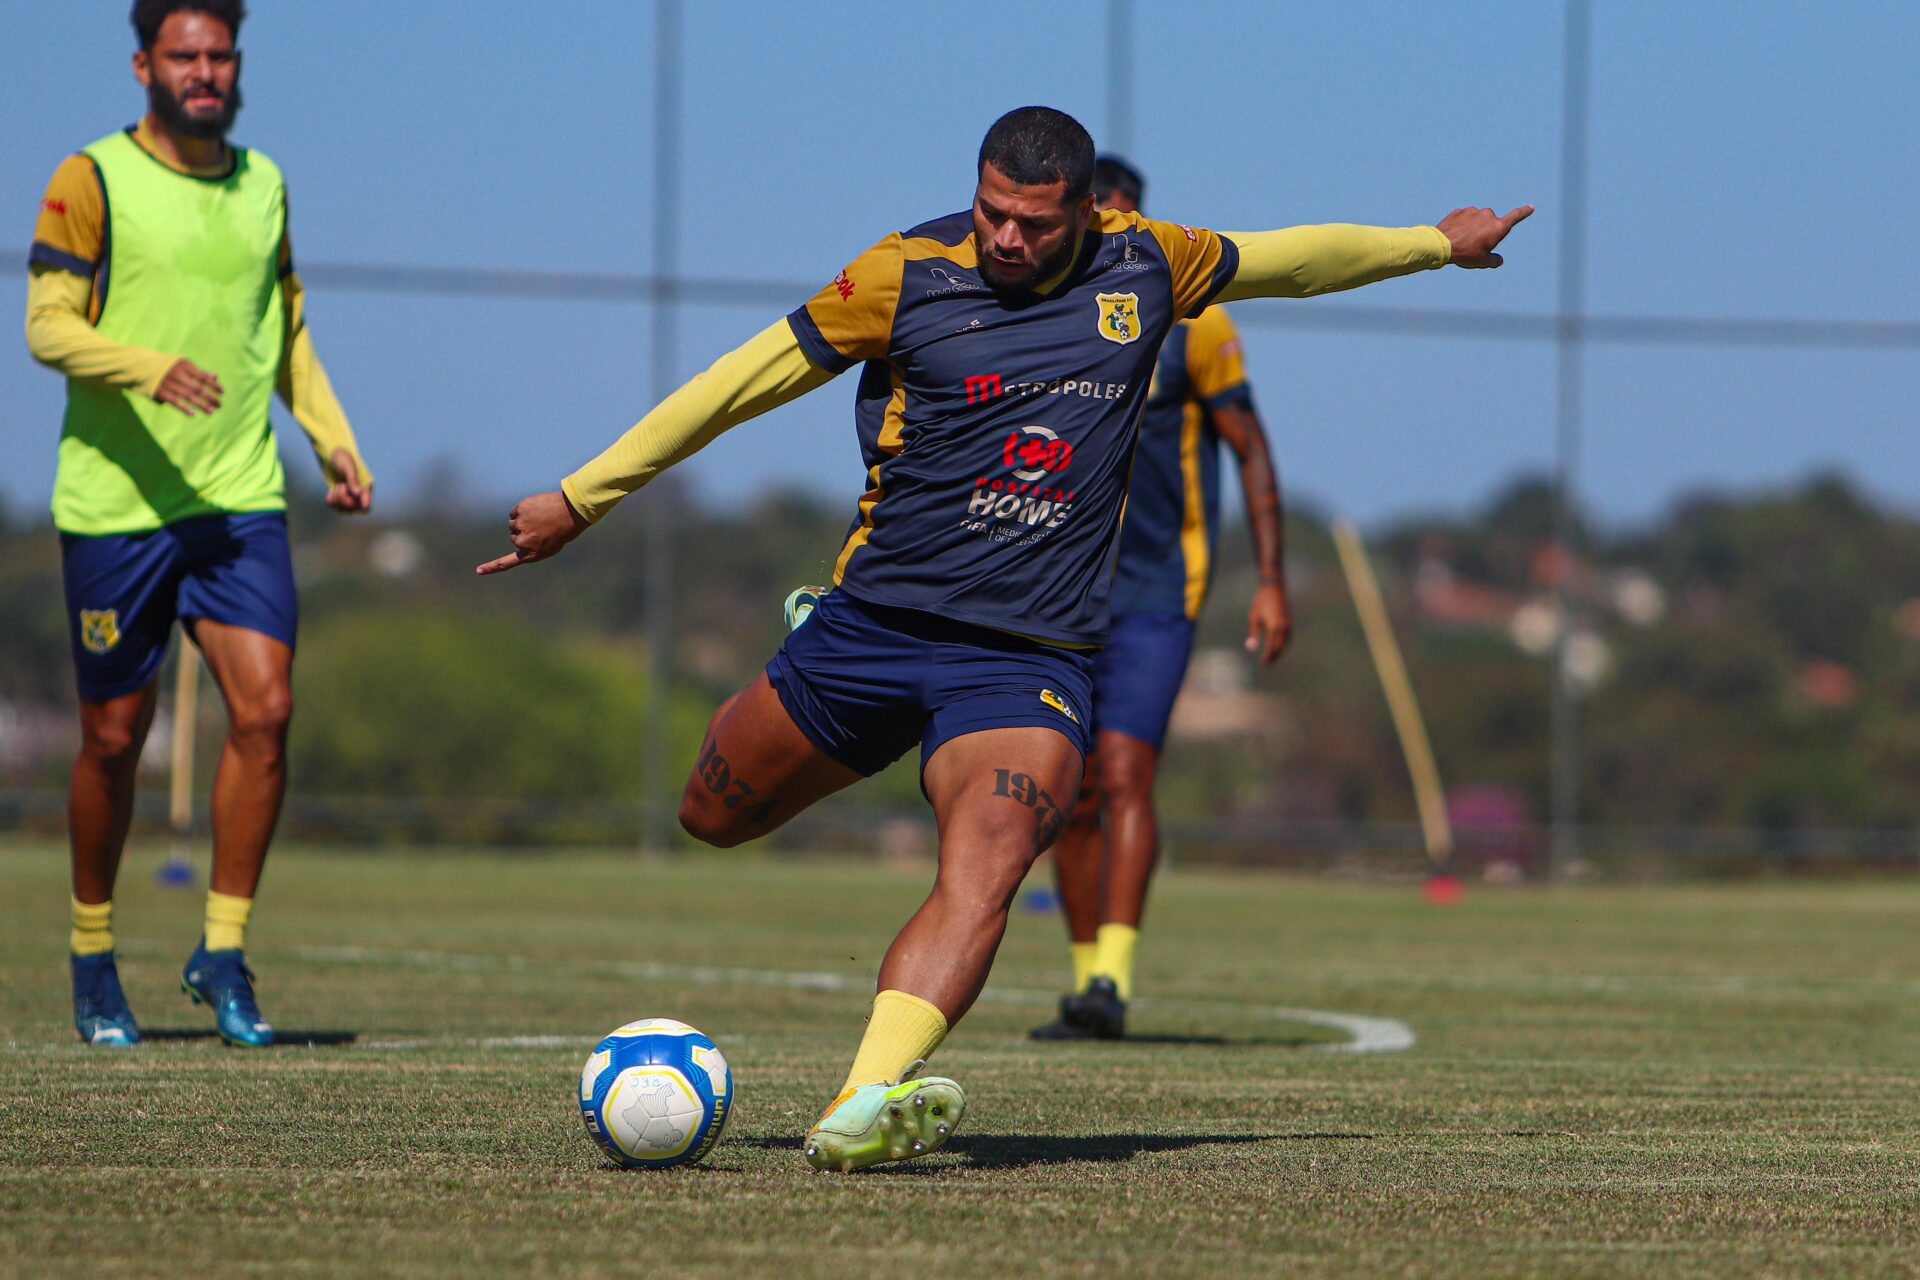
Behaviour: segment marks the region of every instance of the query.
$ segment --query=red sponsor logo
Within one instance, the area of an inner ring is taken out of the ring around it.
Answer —
[[[1066,470],[1072,464],[1073,448],[1070,442],[1060,439],[1044,428],[1026,427],[1011,432],[1003,447],[1003,463],[1023,480],[1039,480],[1044,476]]]
[[[64,200],[49,198],[43,200],[42,205],[44,211],[60,216],[65,216],[68,211],[68,206]]]
[[[1196,232],[1192,227],[1182,224],[1180,228],[1190,242],[1197,242]]]
[[[855,291],[855,285],[844,269],[837,274],[832,283],[842,300],[849,300]]]
[[[974,487],[978,491],[1019,496],[1031,496],[1055,503],[1067,503],[1072,501],[1075,495],[1073,491],[1056,489],[1037,483],[978,477]]]
[[[987,375],[969,376],[965,378],[965,387],[968,403],[971,404],[996,398],[1002,394],[1002,377],[996,373]]]

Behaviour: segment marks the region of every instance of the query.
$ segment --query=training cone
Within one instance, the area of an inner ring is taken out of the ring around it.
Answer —
[[[1457,904],[1463,896],[1464,888],[1462,881],[1456,876],[1450,873],[1437,873],[1427,878],[1422,891],[1422,896],[1428,903],[1438,906],[1452,906]]]

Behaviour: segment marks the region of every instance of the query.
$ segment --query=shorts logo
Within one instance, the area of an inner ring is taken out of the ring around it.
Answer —
[[[1062,697],[1050,689],[1043,688],[1039,695],[1041,701],[1062,714],[1075,723],[1079,723],[1078,716],[1065,701]]]
[[[1102,293],[1095,296],[1099,308],[1097,330],[1102,338],[1120,345],[1125,345],[1136,340],[1140,335],[1137,293],[1113,294]]]
[[[98,610],[83,610],[79,613],[82,645],[89,651],[98,654],[106,654],[116,647],[121,638],[116,609]]]

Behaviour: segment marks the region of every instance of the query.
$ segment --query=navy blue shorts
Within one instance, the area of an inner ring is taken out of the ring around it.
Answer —
[[[1090,747],[1085,718],[1091,703],[1092,654],[1042,644],[983,627],[950,621],[929,613],[860,602],[843,589],[827,593],[804,624],[792,633],[766,668],[769,681],[797,725],[821,751],[865,776],[877,774],[918,742],[923,765],[945,741],[979,730],[1025,726],[1049,727],[1067,736],[1084,759]]]
[[[63,575],[79,694],[84,701],[103,701],[140,690],[150,681],[165,658],[174,619],[204,619],[260,632],[293,646],[297,629],[297,606],[285,514],[271,513],[195,516],[147,533],[90,537],[62,533]]]
[[[1098,732],[1117,731],[1160,750],[1164,743],[1171,712],[1188,667],[1195,636],[1195,623],[1183,615],[1155,613],[1129,613],[1114,616],[1108,645],[1094,658],[1094,726]]]

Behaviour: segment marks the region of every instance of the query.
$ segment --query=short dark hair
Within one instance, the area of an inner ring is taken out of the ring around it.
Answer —
[[[980,147],[977,175],[990,163],[1011,181],[1024,187],[1065,182],[1067,201],[1076,201],[1091,192],[1096,150],[1090,134],[1077,120],[1061,111],[1041,106],[1026,106],[1006,113],[991,126]]]
[[[1117,155],[1106,153],[1096,157],[1091,189],[1098,200],[1105,200],[1116,191],[1125,196],[1137,207],[1144,206],[1145,179],[1134,166]]]
[[[130,17],[142,51],[150,52],[162,26],[167,18],[178,12],[194,12],[203,13],[226,24],[234,41],[238,40],[241,25],[245,17],[245,0],[135,0]]]

